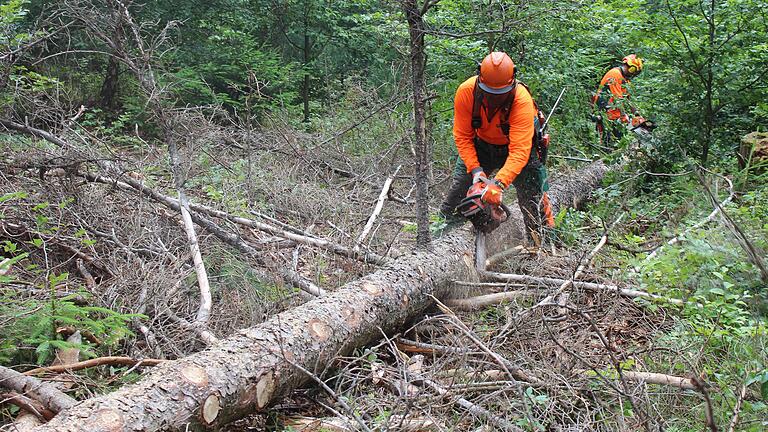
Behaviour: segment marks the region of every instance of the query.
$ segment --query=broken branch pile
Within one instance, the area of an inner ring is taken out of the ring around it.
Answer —
[[[261,410],[310,379],[305,372],[322,370],[336,357],[380,337],[382,331],[393,331],[431,305],[433,297],[442,298],[449,294],[451,281],[460,279],[473,268],[474,236],[468,228],[454,229],[434,242],[433,249],[400,257],[372,274],[350,283],[330,294],[275,316],[258,326],[242,330],[205,350],[177,361],[163,363],[139,382],[107,395],[86,400],[60,414],[37,431],[113,431],[182,429],[191,423],[217,427],[256,410]],[[559,180],[550,191],[556,210],[561,206],[580,202],[598,185],[607,169],[602,163],[596,162],[581,170]],[[519,209],[512,222],[496,231],[488,240],[488,253],[495,253],[509,246],[509,238],[521,229]]]

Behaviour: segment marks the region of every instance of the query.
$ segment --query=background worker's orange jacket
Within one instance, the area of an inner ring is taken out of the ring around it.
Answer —
[[[627,88],[624,84],[629,82],[622,73],[620,67],[614,67],[605,74],[600,83],[596,96],[596,100],[600,97],[606,86],[609,88],[611,95],[608,100],[608,105],[609,109],[605,110],[608,120],[615,120],[620,119],[624,122],[628,122],[628,116],[623,112],[619,106],[630,96]]]
[[[505,164],[494,177],[509,187],[527,163],[531,149],[534,132],[534,119],[536,114],[532,98],[527,89],[522,85],[517,85],[514,101],[510,110],[509,121],[509,132],[508,137],[502,133],[499,112],[488,122],[486,109],[483,105],[481,109],[482,126],[476,130],[472,126],[472,112],[474,100],[473,94],[477,77],[475,76],[468,79],[458,87],[454,101],[454,117],[453,134],[459,155],[465,164],[468,172],[480,166],[474,144],[474,139],[476,135],[485,142],[495,145],[508,146],[508,154]]]

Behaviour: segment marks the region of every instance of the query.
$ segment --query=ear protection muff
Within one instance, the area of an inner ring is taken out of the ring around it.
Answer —
[[[628,65],[628,72],[631,74],[636,74],[637,72],[637,66],[633,65]]]

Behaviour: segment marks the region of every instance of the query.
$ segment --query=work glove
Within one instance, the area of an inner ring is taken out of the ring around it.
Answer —
[[[504,184],[498,181],[495,181],[488,185],[481,196],[481,200],[484,202],[494,206],[500,206],[502,202],[503,197]]]
[[[632,127],[637,127],[644,123],[646,120],[646,119],[640,116],[636,116],[632,118]]]
[[[478,167],[479,168],[476,168],[471,171],[472,177],[472,184],[475,184],[484,180],[487,180],[487,177],[482,168]]]

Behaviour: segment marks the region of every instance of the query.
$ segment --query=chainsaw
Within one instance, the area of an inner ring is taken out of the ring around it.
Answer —
[[[493,180],[482,178],[481,181],[474,184],[469,188],[466,197],[459,204],[456,208],[463,216],[470,220],[477,231],[484,233],[489,233],[498,227],[502,223],[508,219],[511,213],[510,209],[503,203],[499,206],[492,205],[487,203],[482,200],[483,195],[489,185],[493,184]]]
[[[648,131],[652,131],[658,127],[658,126],[653,120],[649,120],[647,119],[637,125],[632,127],[630,131],[635,131],[639,129],[647,130]]]

